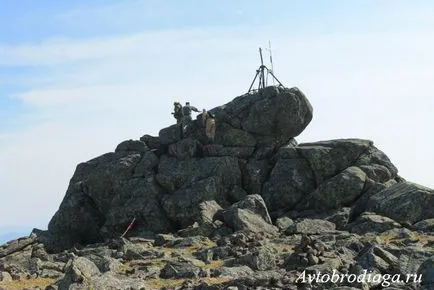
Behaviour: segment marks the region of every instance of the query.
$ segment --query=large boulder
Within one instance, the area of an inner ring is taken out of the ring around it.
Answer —
[[[295,137],[299,135],[311,121],[313,109],[309,102],[302,92],[296,88],[289,89],[282,89],[271,87],[263,91],[263,96],[260,100],[256,102],[248,109],[248,113],[245,119],[241,120],[242,128],[249,132],[261,135],[284,136],[288,138]]]
[[[277,228],[273,225],[264,201],[260,195],[249,195],[242,200],[234,204],[229,208],[222,211],[216,214],[216,219],[221,219],[231,228],[235,231],[240,231],[244,230],[254,232],[261,232],[273,234],[277,234]]]
[[[71,180],[65,196],[58,210],[48,225],[48,232],[54,240],[51,244],[51,251],[55,251],[70,247],[76,243],[84,244],[101,241],[105,237],[119,236],[135,215],[150,231],[154,230],[158,232],[169,230],[170,226],[164,223],[164,218],[158,205],[157,200],[162,191],[161,187],[154,182],[153,171],[158,159],[152,152],[141,154],[137,152],[122,151],[117,153],[109,153],[84,163],[79,164]]]
[[[164,195],[161,201],[162,206],[169,218],[183,228],[193,224],[195,222],[204,222],[206,217],[203,214],[201,203],[217,200],[224,200],[224,195],[225,189],[219,178],[215,177],[212,177],[192,183],[190,187],[180,189],[171,194]]]
[[[359,197],[363,191],[366,178],[366,174],[358,167],[353,166],[347,168],[340,173],[329,179],[323,183],[314,191],[306,197],[297,206],[298,209],[313,209],[318,211],[322,211],[332,209],[336,209],[345,206],[351,205],[351,203]]]
[[[390,218],[402,224],[413,224],[422,220],[434,218],[434,191],[426,187],[410,182],[401,182],[393,185],[373,195],[367,203],[367,210]]]
[[[262,195],[270,211],[273,212],[280,209],[291,209],[306,195],[315,189],[315,185],[316,185],[313,173],[309,164],[305,159],[298,158],[292,159],[280,158],[276,163],[271,173],[269,180],[263,185]]]
[[[368,140],[354,139],[336,139],[338,140],[333,140],[299,144],[297,148],[299,153],[308,161],[315,175],[317,185],[334,176],[345,169],[355,164],[359,157],[373,145],[373,142]]]
[[[163,155],[158,166],[158,172],[156,176],[158,183],[171,193],[181,188],[189,187],[194,182],[211,177],[220,177],[222,182],[229,187],[241,183],[241,172],[238,163],[238,159],[234,157],[217,157],[193,158],[182,160],[176,158]]]

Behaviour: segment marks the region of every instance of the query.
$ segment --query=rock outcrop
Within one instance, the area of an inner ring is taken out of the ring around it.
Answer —
[[[433,190],[405,181],[387,156],[369,140],[353,139],[340,139],[298,144],[295,139],[312,121],[313,107],[299,89],[268,87],[254,94],[240,96],[227,104],[211,110],[217,121],[215,144],[209,144],[199,114],[181,138],[180,126],[175,125],[162,129],[158,137],[145,135],[138,140],[124,140],[111,152],[78,165],[61,204],[48,226],[48,231],[35,230],[30,237],[17,240],[0,247],[0,288],[10,280],[50,278],[48,289],[158,289],[168,286],[170,281],[182,281],[176,289],[253,289],[260,286],[269,289],[300,289],[299,274],[303,269],[311,273],[361,273],[365,268],[382,274],[424,273],[425,279],[412,284],[431,287],[433,245],[434,195]],[[376,287],[381,283],[314,283],[310,286],[319,289],[352,289],[335,287],[356,287],[361,290]]]

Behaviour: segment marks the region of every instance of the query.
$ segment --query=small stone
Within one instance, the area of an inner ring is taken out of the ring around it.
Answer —
[[[9,282],[13,280],[11,275],[7,272],[0,272],[0,281]]]
[[[315,265],[317,265],[319,262],[319,258],[315,256],[312,254],[308,254],[307,257],[308,263],[310,266]]]

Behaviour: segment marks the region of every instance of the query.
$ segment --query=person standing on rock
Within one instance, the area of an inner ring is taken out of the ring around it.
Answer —
[[[204,109],[203,108],[202,117],[203,124],[205,127],[205,132],[208,139],[211,143],[214,143],[215,134],[216,128],[216,124],[214,115]]]
[[[192,111],[196,112],[200,112],[196,107],[192,106],[191,106],[189,102],[186,102],[184,106],[182,108],[182,128],[181,132],[183,137],[185,135],[188,126],[192,121],[191,113]]]
[[[172,112],[172,114],[177,121],[177,124],[179,124],[181,123],[183,114],[182,113],[182,105],[178,102],[174,102],[174,112]]]

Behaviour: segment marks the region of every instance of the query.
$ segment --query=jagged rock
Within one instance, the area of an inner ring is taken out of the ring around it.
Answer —
[[[433,289],[428,287],[434,287],[434,256],[433,256],[422,263],[419,268],[417,272],[417,274],[422,276],[422,280],[421,285],[427,289]]]
[[[50,260],[50,256],[49,255],[46,251],[43,244],[38,244],[32,247],[32,249],[31,258],[38,258],[43,261],[48,261]]]
[[[185,159],[197,156],[201,154],[202,150],[202,144],[195,139],[191,138],[186,138],[174,143],[169,145],[168,151],[168,155],[179,158],[180,159]]]
[[[241,121],[242,126],[246,131],[260,135],[275,136],[283,136],[289,138],[297,136],[302,132],[312,119],[312,108],[309,102],[302,92],[296,88],[288,89],[280,89],[269,87],[262,92],[260,100],[256,102],[249,108],[247,118]]]
[[[373,195],[368,202],[367,207],[367,211],[375,212],[375,213],[386,216],[402,224],[413,224],[422,220],[434,218],[434,191],[423,186],[408,182],[401,182],[393,185]]]
[[[240,158],[246,158],[250,157],[253,153],[255,149],[255,147],[226,147],[222,145],[217,144],[213,144],[211,145],[205,145],[203,148],[203,155],[206,156],[230,156]]]
[[[74,257],[69,261],[65,267],[65,275],[62,280],[59,281],[57,285],[58,285],[60,289],[68,289],[71,284],[77,283],[81,284],[81,283],[89,281],[94,276],[100,275],[100,272],[98,268],[93,262],[88,259],[84,257]]]
[[[373,195],[379,192],[392,185],[388,183],[384,184],[375,181],[367,177],[365,182],[364,191],[360,197],[352,204],[351,210],[349,218],[349,221],[353,221],[361,214],[366,211],[367,211],[366,207],[369,200]]]
[[[303,196],[315,189],[315,181],[313,173],[309,164],[306,160],[298,158],[299,159],[278,159],[271,173],[269,180],[263,185],[262,195],[271,212],[281,209],[290,209],[296,205],[301,200]]]
[[[397,177],[398,170],[391,162],[389,158],[380,150],[375,147],[376,146],[371,146],[364,152],[359,157],[355,165],[359,167],[366,173],[368,177],[377,182],[384,183],[388,181]]]
[[[143,153],[149,150],[149,149],[146,144],[147,143],[137,140],[126,140],[121,143],[116,147],[115,152],[127,152],[131,151],[136,152]]]
[[[143,289],[148,289],[146,282],[139,279],[132,279],[115,273],[109,272],[104,273],[104,274],[92,277],[87,284],[85,289],[138,289],[136,290]]]
[[[128,242],[122,245],[122,251],[124,254],[124,259],[129,260],[142,259],[146,258],[150,256],[154,258],[162,257],[157,252],[156,256],[151,249],[150,251],[150,245],[146,243],[134,243]]]
[[[387,273],[394,272],[398,265],[399,261],[397,257],[385,250],[378,246],[370,246],[368,245],[356,259],[359,265],[364,269],[373,269],[377,270],[381,273]]]
[[[284,231],[289,227],[293,225],[294,223],[294,222],[291,218],[287,217],[277,218],[275,225],[280,229],[278,230]]]
[[[233,277],[233,278],[253,275],[254,271],[249,267],[244,265],[243,266],[229,267],[222,267],[218,269],[214,270],[212,276],[219,277]]]
[[[238,165],[238,160],[233,157],[214,157],[198,158],[183,160],[179,160],[175,158],[166,156],[165,155],[161,157],[158,169],[158,173],[156,176],[158,183],[171,192],[173,192],[181,188],[185,188],[189,186],[194,182],[208,178],[213,177],[215,178],[220,177],[221,182],[226,186],[232,188],[233,185],[240,184],[241,180],[241,172]]]
[[[347,226],[347,227],[351,232],[363,235],[369,232],[375,232],[379,233],[387,231],[394,228],[400,228],[401,225],[389,218],[371,213],[364,213],[355,221]]]
[[[0,281],[7,282],[9,282],[13,280],[11,275],[8,272],[2,271],[0,273]]]
[[[345,229],[349,221],[352,209],[349,207],[342,207],[341,209],[335,210],[330,213],[327,213],[324,217],[324,219],[331,222],[335,224],[337,229],[341,230]]]
[[[0,258],[4,257],[13,253],[18,252],[23,249],[36,242],[36,236],[32,235],[30,237],[26,238],[22,238],[8,242],[4,247],[0,248]]]
[[[40,277],[44,278],[57,279],[63,276],[64,275],[63,273],[56,270],[50,269],[42,269],[40,276]]]
[[[305,158],[307,159],[314,173],[316,184],[319,184],[341,172],[347,168],[355,164],[359,157],[373,145],[372,141],[357,139],[338,139],[334,140],[299,144],[297,148],[298,152]]]
[[[296,208],[300,210],[305,209],[313,209],[318,211],[322,211],[330,209],[336,209],[340,207],[350,205],[356,198],[360,196],[364,188],[366,174],[358,167],[353,166],[345,169],[340,173],[329,179],[323,183],[314,191],[306,197],[304,198],[302,202],[298,204]]]
[[[271,224],[271,220],[264,202],[260,195],[248,195],[246,198],[234,204],[228,209],[223,210],[217,215],[221,215],[222,220],[231,228],[235,231],[248,230],[254,232],[264,232],[273,234],[277,233],[277,229]]]
[[[135,167],[142,157],[139,153],[132,153],[124,152],[122,153],[110,153],[103,155],[88,162],[79,164],[74,175],[71,180],[65,197],[56,213],[48,225],[48,230],[58,242],[58,249],[50,249],[55,250],[70,247],[76,242],[85,244],[101,240],[100,227],[104,224],[106,212],[111,209],[111,204],[117,190],[125,182],[131,178]]]
[[[293,225],[287,228],[288,229],[284,232],[287,234],[320,234],[335,231],[336,225],[328,221],[317,219],[302,219],[300,220],[295,221]]]
[[[200,268],[189,263],[183,262],[168,262],[163,268],[160,273],[160,277],[164,279],[174,278],[178,279],[183,278],[198,278],[201,270]]]
[[[228,194],[228,201],[232,203],[235,203],[245,198],[249,194],[240,186],[237,185],[232,188],[232,189]]]
[[[216,143],[224,146],[233,147],[255,147],[257,142],[255,138],[249,133],[243,130],[230,127],[232,126],[225,125],[220,126],[217,134],[216,135]]]
[[[243,185],[248,194],[261,194],[262,188],[263,183],[267,180],[270,170],[270,168],[267,160],[262,160],[250,159],[242,168]]]
[[[159,160],[157,156],[154,152],[150,151],[147,151],[143,156],[134,169],[133,178],[144,178],[153,180]]]
[[[237,259],[237,263],[249,266],[251,269],[263,271],[264,270],[269,270],[275,268],[276,264],[276,257],[277,251],[275,248],[268,246],[263,246],[246,255],[242,256]]]
[[[193,224],[195,221],[202,223],[213,219],[212,218],[211,214],[205,207],[210,204],[201,204],[205,202],[209,202],[217,200],[222,200],[224,197],[225,189],[220,179],[215,176],[195,182],[193,182],[190,187],[180,189],[172,194],[165,195],[162,197],[161,204],[167,215],[173,222],[175,222],[183,228]],[[218,207],[218,204],[212,207]]]
[[[420,221],[416,223],[412,226],[412,229],[415,230],[425,232],[434,232],[434,218],[430,219],[428,219]]]
[[[181,126],[177,124],[164,128],[159,131],[159,142],[163,145],[168,145],[176,142],[180,140],[181,140]]]

